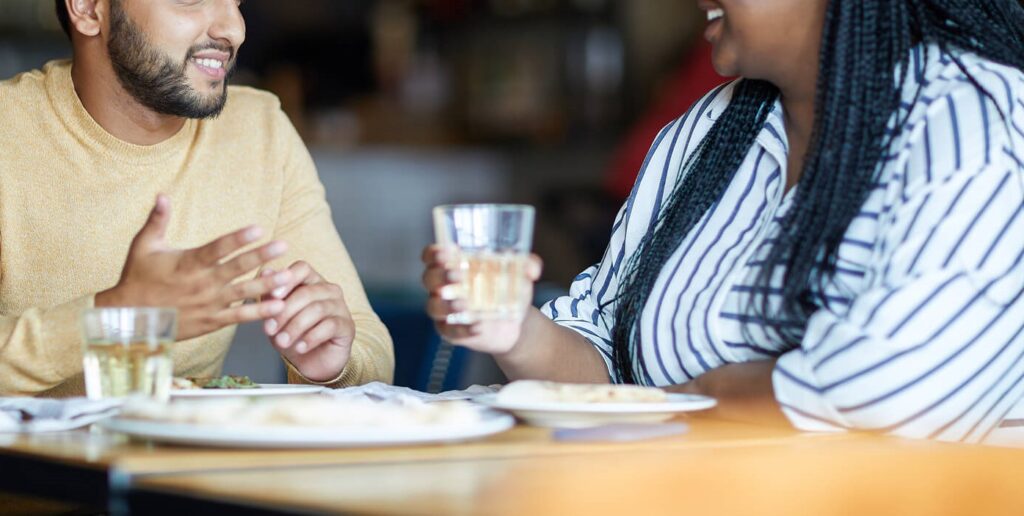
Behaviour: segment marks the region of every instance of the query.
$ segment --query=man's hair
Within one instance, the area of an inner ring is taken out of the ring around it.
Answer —
[[[957,56],[964,51],[1024,70],[1024,10],[1018,0],[829,0],[823,33],[815,105],[815,123],[792,208],[783,218],[779,235],[762,262],[764,266],[750,297],[749,307],[789,344],[798,344],[800,335],[816,305],[815,299],[836,271],[839,243],[873,187],[879,162],[894,138],[885,129],[900,105],[902,86],[907,79],[911,49],[919,42],[937,45],[967,72]],[[634,362],[639,343],[639,320],[663,266],[708,210],[719,201],[773,109],[780,90],[765,81],[741,80],[736,86],[731,102],[687,161],[654,226],[625,265],[618,295],[613,333],[615,369],[625,384],[643,380],[645,364]],[[779,267],[785,268],[778,310],[770,307],[771,281]],[[900,87],[894,87],[893,78],[899,70]]]
[[[66,6],[65,0],[55,0],[55,10],[57,18],[63,30],[70,40],[71,34],[70,21],[68,12]]]

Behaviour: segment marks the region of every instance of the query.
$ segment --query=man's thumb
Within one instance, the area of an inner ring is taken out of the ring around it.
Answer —
[[[166,195],[158,194],[155,204],[142,228],[140,230],[136,238],[136,244],[142,244],[153,245],[159,243],[164,239],[167,227],[170,217],[170,202]]]

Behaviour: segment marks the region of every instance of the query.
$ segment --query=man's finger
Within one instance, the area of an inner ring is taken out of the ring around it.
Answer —
[[[279,313],[284,309],[284,302],[279,300],[271,300],[253,304],[244,304],[229,308],[222,311],[216,316],[216,320],[222,327],[234,324],[238,324],[265,319],[273,317]]]
[[[170,217],[170,201],[166,195],[159,194],[156,199],[154,206],[150,212],[145,223],[136,235],[133,245],[152,246],[157,245],[162,242],[165,236]]]
[[[323,279],[315,270],[312,266],[303,261],[297,261],[287,268],[292,274],[293,280],[286,285],[279,287],[272,292],[272,296],[280,299],[284,299],[291,295],[294,290],[300,286],[322,283]]]
[[[313,303],[325,300],[336,299],[340,297],[337,292],[338,287],[324,283],[312,285],[302,285],[290,294],[285,301],[285,308],[273,318],[265,322],[264,327],[266,333],[288,343],[294,342],[296,335],[292,334],[285,336],[280,335],[294,317],[307,306]]]
[[[279,348],[286,349],[295,344],[309,344],[299,341],[300,337],[304,335],[313,327],[321,321],[337,312],[335,304],[328,300],[317,300],[307,304],[293,316],[283,325],[281,330],[274,338],[274,342]]]
[[[307,353],[336,338],[352,337],[355,335],[343,335],[344,325],[340,317],[327,317],[316,324],[304,334],[298,337],[294,347],[295,351],[301,354]]]
[[[245,252],[216,267],[215,272],[215,277],[222,282],[227,282],[232,280],[262,266],[283,255],[287,250],[287,246],[284,242],[278,241],[273,241],[256,249]]]
[[[283,271],[273,275],[262,274],[259,278],[240,282],[228,286],[224,291],[221,300],[224,304],[229,304],[237,301],[251,299],[261,299],[265,297],[274,289],[291,281],[291,273],[288,271]]]
[[[314,284],[323,282],[323,279],[320,275],[309,263],[300,260],[292,264],[289,269],[296,273],[302,272],[304,276],[303,284]]]
[[[222,236],[198,248],[192,250],[188,253],[200,264],[204,266],[213,266],[231,254],[262,237],[264,231],[258,226],[250,226]]]

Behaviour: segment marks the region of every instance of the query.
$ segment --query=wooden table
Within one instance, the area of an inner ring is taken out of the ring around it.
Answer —
[[[784,440],[737,446],[673,446],[610,450],[593,444],[604,453],[477,458],[441,458],[411,462],[382,462],[313,467],[307,466],[263,470],[144,476],[138,478],[126,502],[134,513],[145,514],[154,511],[204,510],[224,514],[235,512],[314,512],[380,514],[584,514],[633,515],[685,514],[872,515],[1024,515],[1024,450],[1005,449],[861,436],[838,440]]]
[[[175,475],[190,476],[208,472],[213,473],[240,471],[272,471],[285,468],[348,465],[427,463],[626,453],[648,450],[680,450],[759,446],[782,442],[800,442],[845,439],[841,434],[803,434],[787,429],[772,429],[722,421],[700,416],[680,418],[691,426],[689,433],[671,438],[629,443],[574,443],[554,442],[548,430],[523,426],[483,440],[459,444],[378,448],[320,450],[240,450],[181,447],[134,441],[96,429],[81,431],[21,436],[0,434],[0,491],[11,492],[76,502],[98,507],[108,506],[112,493],[126,493],[138,476]]]

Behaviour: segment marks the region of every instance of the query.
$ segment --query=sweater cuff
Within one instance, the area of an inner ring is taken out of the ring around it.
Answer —
[[[90,294],[52,308],[46,311],[41,330],[43,339],[41,342],[53,375],[60,379],[66,379],[83,372],[83,339],[80,319],[83,311],[94,307],[95,296]]]
[[[288,369],[288,377],[290,383],[294,383],[314,385],[318,385],[331,388],[348,387],[356,384],[359,377],[358,357],[360,348],[353,346],[348,362],[342,370],[335,378],[325,381],[318,381],[312,380],[306,377],[286,358],[282,357]]]

